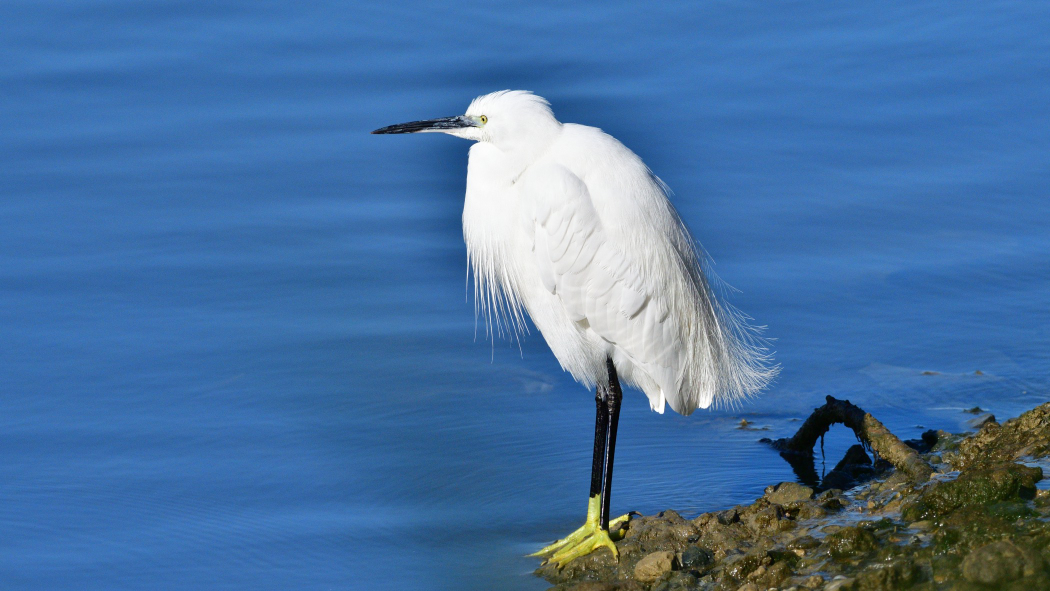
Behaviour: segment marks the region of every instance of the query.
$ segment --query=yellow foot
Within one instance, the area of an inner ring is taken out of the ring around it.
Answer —
[[[547,561],[554,563],[558,568],[562,568],[574,559],[584,556],[602,547],[609,548],[614,558],[618,560],[618,552],[613,541],[613,535],[617,540],[621,538],[620,526],[629,521],[630,514],[624,515],[609,522],[610,530],[604,530],[600,526],[599,514],[600,510],[600,495],[589,498],[587,519],[583,525],[568,536],[545,547],[529,556],[550,556]],[[610,531],[616,532],[610,536]]]
[[[608,530],[598,529],[574,545],[568,546],[552,555],[548,561],[556,565],[559,569],[563,568],[574,559],[582,557],[602,547],[608,548],[616,561],[619,558],[617,550]]]

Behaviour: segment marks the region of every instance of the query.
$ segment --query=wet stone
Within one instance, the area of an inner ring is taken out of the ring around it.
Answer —
[[[705,569],[714,562],[714,558],[713,553],[706,549],[698,546],[690,546],[681,553],[680,561],[683,568],[701,571]]]
[[[829,489],[831,490],[826,490],[816,498],[818,505],[824,509],[830,511],[837,511],[846,505],[841,498],[842,490],[836,489]]]
[[[922,531],[927,531],[933,527],[933,523],[927,520],[923,520],[910,523],[908,527]]]
[[[823,508],[811,502],[796,502],[788,505],[786,508],[793,516],[797,520],[809,520],[822,518],[826,516],[828,512]]]
[[[775,562],[767,567],[760,567],[750,576],[765,589],[778,587],[792,575],[792,566],[787,562]],[[758,572],[762,568],[766,569],[764,573],[760,574]]]
[[[876,568],[866,570],[858,574],[852,588],[858,591],[887,591],[907,588],[920,580],[922,576],[921,568],[906,560],[899,560]]]
[[[1032,576],[1042,569],[1042,559],[1037,553],[1020,547],[1010,540],[1001,540],[981,547],[970,553],[963,562],[962,571],[965,578],[972,582],[987,585],[998,585],[1028,576]]]
[[[739,521],[739,512],[734,508],[716,513],[716,518],[721,525],[730,525]]]
[[[738,580],[744,580],[760,567],[764,566],[763,563],[769,559],[766,556],[754,553],[743,555],[738,555],[732,556],[726,559],[723,571],[728,576]]]
[[[853,466],[865,466],[870,467],[873,463],[872,459],[867,453],[863,445],[855,444],[848,449],[844,457],[839,462],[834,469],[844,469]]]
[[[803,535],[793,540],[787,544],[788,548],[793,550],[798,549],[804,549],[806,550],[815,548],[820,546],[820,541],[809,535]]]
[[[677,551],[689,543],[696,540],[700,537],[700,528],[692,522],[684,519],[672,510],[655,517],[642,517],[633,521],[627,534],[627,538],[637,542],[641,548],[652,550],[659,549],[672,549]]]
[[[594,581],[588,581],[565,587],[560,587],[556,589],[567,591],[617,591],[617,587],[613,584]]]
[[[651,583],[657,581],[672,570],[675,564],[676,560],[675,554],[670,551],[662,551],[649,554],[640,560],[636,565],[634,569],[634,577],[639,581],[645,583]]]
[[[783,482],[765,489],[764,498],[771,503],[778,505],[787,505],[796,501],[803,501],[811,499],[815,493],[812,488],[793,482]]]
[[[844,470],[833,470],[828,472],[821,482],[821,487],[825,488],[848,489],[856,485],[857,480],[853,474]]]
[[[785,515],[783,509],[778,505],[771,505],[763,508],[756,511],[747,513],[744,521],[750,529],[756,532],[763,532],[771,530],[776,531],[784,531],[795,526],[790,520],[785,519]]]
[[[672,510],[666,510],[659,513],[657,517],[667,521],[673,524],[679,524],[687,521],[676,511]]]
[[[679,571],[674,571],[663,581],[658,582],[653,586],[651,591],[696,591],[698,579],[690,573]]]
[[[976,417],[967,421],[968,425],[974,428],[980,428],[984,427],[988,423],[996,423],[996,419],[994,415],[990,413],[985,413],[979,415]]]
[[[818,589],[824,586],[824,578],[819,575],[811,575],[801,582],[801,586],[806,589]]]
[[[824,587],[824,591],[843,591],[852,589],[854,579],[842,576],[837,576]]]
[[[956,480],[936,483],[916,502],[904,508],[903,517],[909,521],[918,521],[940,516],[964,506],[973,505],[985,505],[1017,498],[1026,499],[1034,498],[1037,482],[1042,479],[1042,470],[1037,467],[1030,467],[1017,464],[1000,464],[991,467],[964,472]]]
[[[830,535],[827,541],[830,554],[835,558],[840,560],[852,558],[875,550],[878,546],[878,541],[872,532],[865,528],[855,526],[844,528]]]

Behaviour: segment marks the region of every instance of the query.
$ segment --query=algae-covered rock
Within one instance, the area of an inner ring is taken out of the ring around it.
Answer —
[[[840,560],[853,558],[875,550],[878,546],[878,542],[875,536],[869,529],[857,526],[844,528],[830,535],[827,541],[829,553],[835,558]]]
[[[782,482],[782,483],[765,488],[764,498],[771,503],[778,505],[787,505],[793,502],[807,500],[812,498],[814,494],[814,489],[794,482]]]
[[[805,589],[819,589],[824,586],[824,578],[819,575],[811,575],[800,582],[800,586]]]
[[[771,486],[753,503],[685,519],[674,511],[632,518],[617,545],[619,560],[603,549],[559,567],[548,564],[536,571],[561,591],[764,591],[770,589],[840,591],[1027,591],[1050,588],[1050,492],[1037,489],[1043,470],[1018,463],[1045,464],[1050,455],[1050,402],[1002,425],[989,423],[972,436],[962,437],[939,432],[922,443],[927,453],[915,461],[926,463],[937,453],[937,473],[929,483],[915,471],[895,470],[846,492],[832,488],[816,494],[812,487],[790,482]]]
[[[1017,498],[1030,499],[1034,497],[1036,488],[1035,484],[1042,479],[1042,470],[1037,467],[1030,467],[1012,463],[994,465],[990,467],[963,472],[955,481],[939,482],[931,486],[919,500],[904,509],[903,518],[909,521],[916,521],[938,517],[964,506],[971,505],[985,505]]]
[[[629,530],[629,535],[644,547],[665,547],[679,552],[689,541],[697,538],[699,534],[699,528],[693,523],[681,517],[676,511],[667,510],[653,518],[636,521]]]
[[[837,511],[843,508],[845,504],[841,496],[843,491],[838,489],[829,489],[831,490],[826,490],[816,497],[817,505],[828,511]]]
[[[787,548],[793,551],[798,555],[804,555],[804,552],[798,552],[798,550],[809,550],[820,546],[821,542],[814,537],[807,534],[794,539],[787,543]]]
[[[699,546],[690,546],[681,552],[680,561],[682,568],[698,571],[706,570],[710,565],[714,563],[714,556],[711,551]]]
[[[650,591],[696,591],[698,583],[697,577],[688,572],[674,571],[664,579],[653,585]]]
[[[729,557],[724,562],[723,574],[731,579],[742,580],[762,566],[767,558],[762,554],[753,552],[746,554],[737,554]]]
[[[770,530],[777,531],[785,531],[794,527],[795,523],[787,517],[783,509],[778,505],[769,505],[756,509],[758,510],[745,512],[742,516],[742,521],[752,530],[758,532]]]
[[[1039,573],[1043,567],[1043,561],[1039,554],[1030,549],[1021,547],[1009,540],[1002,540],[982,546],[970,553],[962,563],[963,576],[971,582],[989,585],[999,585],[1025,577],[1030,577]]]
[[[985,424],[978,433],[960,442],[957,450],[948,458],[956,469],[963,470],[977,466],[1014,461],[1025,456],[1042,457],[1050,456],[1050,403],[1046,403],[1000,425],[994,422]]]
[[[891,591],[905,589],[920,581],[923,575],[921,569],[911,561],[906,558],[900,558],[884,564],[877,564],[860,572],[855,579],[851,589],[855,591]]]

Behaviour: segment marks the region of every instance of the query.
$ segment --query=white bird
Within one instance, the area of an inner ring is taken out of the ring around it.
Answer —
[[[619,378],[645,393],[653,410],[661,414],[667,406],[684,415],[716,403],[731,404],[762,390],[777,374],[763,341],[739,313],[717,300],[702,269],[703,254],[667,198],[669,190],[631,150],[597,128],[558,122],[545,99],[526,91],[502,91],[475,98],[464,115],[388,126],[373,132],[379,135],[438,131],[477,142],[470,148],[462,228],[475,283],[476,308],[500,328],[521,331],[527,312],[562,366],[579,382],[596,389],[596,425],[590,496],[585,524],[567,537],[537,552],[560,566],[603,546],[619,557],[609,529],[627,520],[625,516],[609,522],[609,500],[621,393]]]

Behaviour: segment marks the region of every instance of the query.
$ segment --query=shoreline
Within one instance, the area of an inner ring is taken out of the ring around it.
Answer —
[[[764,591],[768,590],[885,591],[904,589],[976,591],[982,589],[1050,589],[1050,490],[1045,489],[1044,470],[1050,471],[1050,403],[1046,403],[1002,424],[987,416],[976,432],[968,434],[928,433],[920,440],[904,442],[916,452],[892,462],[866,455],[872,446],[853,446],[839,465],[813,486],[788,481],[770,486],[755,502],[686,519],[673,510],[631,519],[617,544],[619,563],[605,549],[575,560],[560,570],[546,563],[534,572],[553,585],[552,591]]]

